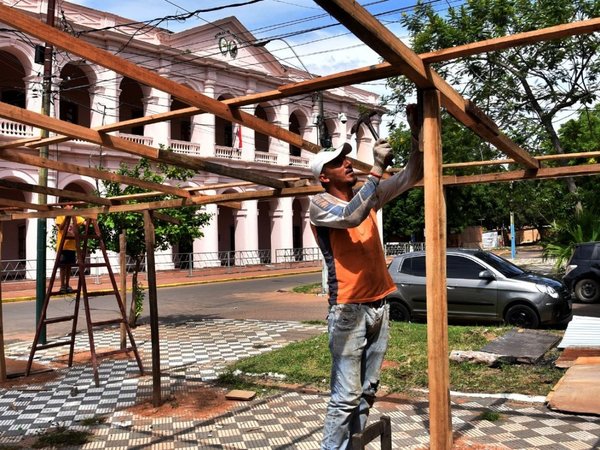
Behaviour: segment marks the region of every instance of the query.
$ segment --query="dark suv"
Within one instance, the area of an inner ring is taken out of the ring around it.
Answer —
[[[478,322],[484,320],[499,321],[526,328],[536,328],[541,325],[562,324],[571,319],[571,293],[561,281],[525,271],[512,263],[490,252],[480,250],[458,249],[447,249],[447,288],[448,318],[453,319],[468,320]],[[396,256],[391,263],[388,270],[398,289],[387,297],[390,307],[390,315],[393,320],[410,320],[414,318],[426,316],[426,293],[425,252],[413,252]]]
[[[571,257],[567,265],[565,274],[563,280],[568,287],[573,291],[576,298],[580,301],[586,303],[592,303],[600,300],[600,242],[589,242],[577,244]]]

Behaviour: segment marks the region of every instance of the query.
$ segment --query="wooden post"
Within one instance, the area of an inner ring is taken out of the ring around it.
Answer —
[[[0,381],[6,381],[7,377],[6,365],[5,354],[4,331],[3,326],[3,311],[2,296],[1,281],[3,269],[0,266]],[[1,252],[3,237],[3,224],[4,223],[0,222],[0,250]]]
[[[447,318],[446,263],[446,210],[442,180],[442,156],[440,106],[440,95],[436,89],[423,90],[423,119],[424,175],[425,203],[426,267],[427,324],[430,424],[430,450],[452,449],[452,431],[449,388],[448,333]]]
[[[127,311],[126,302],[127,304],[127,273],[126,262],[127,258],[126,251],[126,230],[122,230],[122,232],[119,237],[119,247],[120,255],[119,253],[120,271],[120,289],[121,297],[123,301],[124,310]],[[121,324],[120,329],[120,348],[125,349],[127,345],[127,340],[126,329],[125,324]]]
[[[161,385],[159,333],[158,322],[157,292],[156,285],[155,261],[154,254],[155,234],[152,211],[144,210],[144,222],[146,253],[146,265],[148,285],[150,316],[150,322],[152,353],[153,400],[153,406],[157,407],[161,405]]]

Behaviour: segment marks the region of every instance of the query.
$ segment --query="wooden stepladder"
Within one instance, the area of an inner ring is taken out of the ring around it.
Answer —
[[[58,248],[55,262],[46,293],[40,318],[38,323],[25,374],[29,376],[34,356],[36,351],[65,345],[69,345],[70,349],[69,353],[68,366],[72,367],[80,301],[83,297],[83,302],[85,314],[95,383],[99,387],[98,362],[98,356],[106,356],[133,351],[139,368],[143,374],[143,365],[136,346],[126,315],[124,303],[119,292],[97,221],[91,218],[85,219],[83,225],[70,227],[71,221],[74,226],[76,221],[74,217],[66,216],[63,226],[67,231]],[[72,315],[48,317],[47,313],[50,300],[53,296],[64,296],[63,292],[53,290],[66,238],[71,238],[75,239],[77,251],[78,283],[75,293],[74,311]],[[95,350],[93,328],[121,323],[125,329],[131,346],[99,354]],[[114,319],[92,322],[89,299],[93,296],[103,296],[112,294],[115,296],[119,310],[120,316]],[[86,280],[86,270],[93,267],[106,267],[113,291],[92,292],[88,292]],[[44,325],[68,321],[72,321],[70,339],[40,344],[39,340]],[[103,257],[104,262],[92,263],[86,261],[90,240],[96,240]]]

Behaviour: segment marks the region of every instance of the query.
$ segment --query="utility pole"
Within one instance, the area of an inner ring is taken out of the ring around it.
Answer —
[[[328,132],[325,122],[323,94],[321,91],[317,92],[317,96],[319,111],[317,118],[317,127],[318,131],[319,143],[323,148],[327,148],[332,146],[331,137]]]
[[[46,259],[47,225],[46,218],[39,218],[37,221],[37,255],[36,278],[36,324],[41,318],[46,288]],[[44,53],[43,78],[42,101],[42,114],[49,116],[50,114],[52,91],[53,47],[48,43],[46,43]],[[55,0],[48,0],[46,21],[47,25],[54,27],[55,17]],[[46,188],[48,184],[48,168],[39,168],[38,185]],[[46,328],[44,324],[41,330],[39,339],[41,343],[46,343]],[[43,145],[40,149],[40,157],[44,158],[48,158],[48,147]],[[47,194],[38,194],[38,203],[43,204],[47,203]],[[41,138],[43,139],[49,136],[48,130],[41,130]]]

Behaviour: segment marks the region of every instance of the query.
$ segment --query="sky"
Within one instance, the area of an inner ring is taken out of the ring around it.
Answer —
[[[137,21],[144,21],[171,15],[183,14],[201,9],[205,11],[214,8],[225,8],[210,12],[202,12],[183,22],[173,20],[160,23],[160,27],[173,31],[180,31],[204,24],[230,16],[234,16],[259,40],[273,40],[265,46],[269,51],[287,64],[300,68],[305,67],[314,75],[325,75],[381,62],[380,57],[311,0],[263,0],[248,4],[250,0],[205,0],[201,2],[189,0],[148,0],[140,1],[106,0],[70,0],[76,3],[92,8],[110,12]],[[359,1],[371,14],[379,14],[378,19],[401,39],[406,40],[406,34],[400,24],[401,14],[405,11],[409,11],[415,1],[399,0]],[[383,95],[387,92],[384,79],[360,85],[362,88]],[[290,46],[294,48],[295,54],[290,50]],[[381,135],[385,135],[384,126]],[[390,118],[386,117],[386,123]]]

